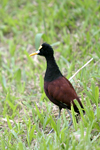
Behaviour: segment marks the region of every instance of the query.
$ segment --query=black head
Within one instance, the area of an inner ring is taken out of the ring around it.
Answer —
[[[39,48],[38,56],[39,55],[46,57],[53,56],[54,52],[52,48],[49,44],[45,43],[43,43]]]
[[[46,57],[44,58],[53,57],[54,52],[52,48],[49,44],[45,43],[44,43],[39,47],[38,51],[37,51],[34,53],[30,54],[30,56],[39,55]]]
[[[30,54],[30,56],[39,55],[44,56],[46,59],[47,63],[47,67],[44,79],[44,81],[52,81],[56,79],[61,76],[62,76],[61,72],[60,72],[59,68],[56,63],[55,59],[53,55],[54,53],[53,49],[49,44],[45,43],[44,43],[39,47],[38,51],[34,52],[35,53]]]

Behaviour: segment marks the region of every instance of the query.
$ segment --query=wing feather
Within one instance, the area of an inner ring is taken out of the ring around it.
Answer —
[[[74,105],[74,101],[72,100],[76,99],[77,99],[77,100],[82,108],[83,108],[82,104],[75,91],[75,90],[70,82],[64,77],[59,77],[59,78],[53,81],[49,82],[45,82],[44,85],[45,92],[47,96],[50,100],[52,102],[62,108],[66,108],[70,109],[71,108],[71,104],[72,102],[75,110],[75,111],[79,113],[79,111],[75,104]]]
[[[51,97],[54,97],[52,98],[58,101],[62,102],[68,105],[70,105],[70,104],[75,98],[76,100],[78,96],[77,95],[73,87],[69,81],[68,83],[68,80],[64,77],[60,78],[58,79],[60,80],[56,80],[52,82],[48,85],[48,92]]]

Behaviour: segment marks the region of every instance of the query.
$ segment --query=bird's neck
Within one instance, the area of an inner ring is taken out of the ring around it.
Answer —
[[[44,81],[48,81],[49,82],[54,80],[63,75],[61,73],[59,69],[59,68],[56,63],[55,59],[52,55],[52,57],[47,57],[46,59],[47,63],[47,67],[44,79]]]

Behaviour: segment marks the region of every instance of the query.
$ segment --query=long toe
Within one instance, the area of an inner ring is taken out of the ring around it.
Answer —
[[[69,124],[68,123],[68,128],[71,126],[73,121],[71,120]]]
[[[51,129],[48,134],[50,134],[55,130]]]

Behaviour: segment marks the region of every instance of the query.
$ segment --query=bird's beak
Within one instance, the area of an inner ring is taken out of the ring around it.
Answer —
[[[29,56],[33,56],[38,54],[40,51],[39,50],[35,52],[29,55]]]
[[[29,56],[33,56],[39,54],[40,53],[40,49],[43,47],[41,45],[38,50],[38,51],[35,52],[29,55]]]

